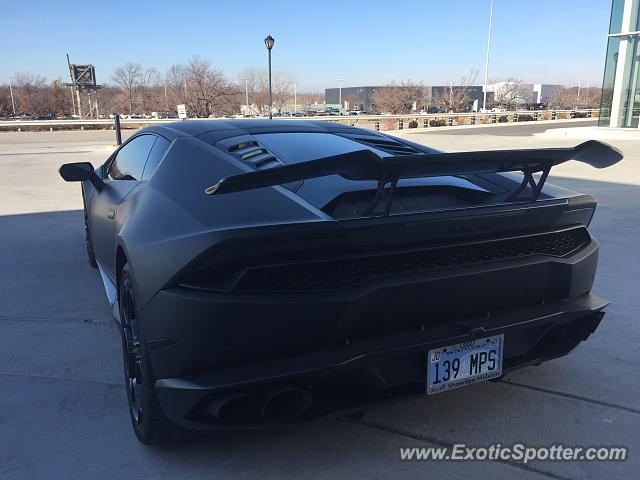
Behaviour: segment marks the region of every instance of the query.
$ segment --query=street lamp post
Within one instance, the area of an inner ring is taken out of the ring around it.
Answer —
[[[16,115],[16,111],[13,93],[11,80],[9,80],[10,97],[11,97],[12,107],[14,118]]]
[[[165,105],[165,115],[168,116],[168,104],[167,87],[167,83],[165,79],[164,85],[164,89]]]
[[[269,35],[264,40],[266,47],[268,51],[268,67],[269,89],[269,119],[272,119],[272,85],[271,62],[271,51],[273,47],[274,43],[274,39]]]
[[[248,84],[248,79],[245,79],[245,102],[246,107],[245,112],[245,116],[248,116],[249,108],[249,103]]]
[[[492,24],[493,4],[493,0],[490,0],[490,7],[489,24],[487,42],[486,56],[485,69],[484,81],[483,96],[483,112],[487,111],[486,110],[487,85],[488,77],[488,70],[490,49],[490,45]]]

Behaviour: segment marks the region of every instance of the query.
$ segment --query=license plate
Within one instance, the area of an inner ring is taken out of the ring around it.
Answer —
[[[428,354],[427,379],[427,395],[435,394],[498,377],[502,375],[502,356],[504,335],[497,335],[430,350]]]

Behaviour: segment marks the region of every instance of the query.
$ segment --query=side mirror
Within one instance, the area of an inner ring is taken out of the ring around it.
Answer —
[[[59,174],[64,180],[68,182],[83,181],[88,180],[90,176],[94,171],[92,164],[88,162],[79,162],[77,163],[73,163],[63,164],[59,169]]]
[[[73,182],[89,180],[99,192],[104,187],[104,183],[102,180],[95,172],[91,163],[87,162],[79,162],[64,164],[59,168],[59,175],[67,182]]]

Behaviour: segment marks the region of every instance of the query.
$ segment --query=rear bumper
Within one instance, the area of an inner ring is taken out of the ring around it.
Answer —
[[[439,332],[436,336],[453,337],[466,334],[484,324],[484,317],[505,311],[574,298],[590,291],[597,267],[598,243],[591,240],[581,248],[565,257],[537,256],[482,263],[475,265],[374,280],[355,288],[332,292],[240,292],[214,293],[178,287],[160,291],[140,313],[147,348],[157,378],[174,378],[201,371],[213,370],[281,358],[292,358],[309,353],[336,348],[348,343],[352,348],[404,333],[410,336],[424,330]]]
[[[239,425],[224,423],[203,414],[203,405],[223,396],[241,393],[258,398],[273,387],[296,387],[311,393],[313,400],[311,408],[295,420],[311,419],[400,396],[423,392],[426,380],[426,353],[430,349],[492,335],[504,334],[503,371],[565,355],[597,328],[607,302],[590,294],[598,259],[598,243],[590,238],[580,248],[562,257],[543,255],[486,262],[468,266],[374,280],[354,288],[333,292],[211,292],[179,287],[161,290],[140,313],[146,348],[157,380],[156,388],[162,407],[173,422],[193,428],[234,428],[274,423],[255,416]]]
[[[452,334],[447,328],[439,327],[377,338],[296,356],[220,368],[176,378],[162,378],[156,382],[156,391],[165,413],[174,422],[189,428],[204,429],[246,428],[274,424],[258,417],[239,425],[223,424],[203,415],[199,408],[207,401],[230,392],[258,393],[272,386],[294,386],[310,390],[313,397],[312,408],[296,421],[307,420],[360,408],[390,399],[424,392],[426,380],[427,351],[433,348],[491,335],[504,334],[504,349],[503,372],[535,364],[567,354],[596,329],[603,315],[602,309],[607,305],[606,301],[592,294],[585,294],[575,298],[536,306],[503,311],[484,319],[469,319],[468,324],[477,327],[463,334]]]

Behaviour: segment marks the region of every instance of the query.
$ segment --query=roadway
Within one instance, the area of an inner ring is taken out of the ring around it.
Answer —
[[[67,132],[0,133],[0,349],[0,479],[79,478],[250,478],[376,478],[429,477],[458,479],[468,477],[543,479],[632,478],[640,469],[638,432],[640,428],[640,380],[637,373],[640,333],[637,322],[640,257],[636,252],[640,223],[636,221],[640,204],[640,142],[616,141],[627,159],[611,169],[601,171],[578,165],[567,165],[556,169],[552,181],[563,186],[597,195],[600,203],[591,230],[601,243],[601,257],[595,291],[612,302],[598,331],[567,357],[509,374],[500,382],[479,384],[438,396],[417,398],[368,411],[360,421],[324,420],[277,431],[210,433],[180,445],[150,448],[139,445],[130,429],[123,381],[120,342],[97,272],[87,264],[83,242],[81,200],[78,185],[64,183],[57,175],[57,167],[64,162],[87,160],[97,164],[109,156],[114,132],[104,131]],[[630,458],[624,463],[534,461],[526,465],[506,462],[400,462],[399,447],[463,444],[479,446],[493,443],[541,445],[613,445],[630,447]],[[577,142],[530,135],[539,125],[510,125],[478,129],[402,132],[403,136],[445,149],[496,148],[566,145]]]

